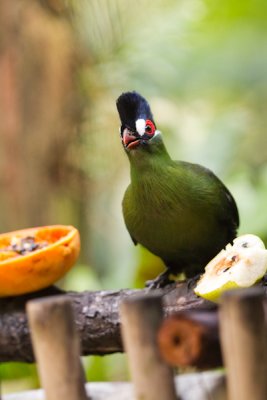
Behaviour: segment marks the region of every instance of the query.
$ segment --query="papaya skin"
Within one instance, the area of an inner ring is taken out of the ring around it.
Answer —
[[[14,296],[36,291],[44,288],[50,286],[66,274],[69,269],[73,266],[79,255],[80,249],[80,239],[78,230],[72,226],[54,225],[20,230],[2,234],[0,236],[0,248],[9,244],[14,237],[23,238],[29,236],[33,236],[36,242],[48,242],[45,247],[33,251],[24,255],[15,255],[0,261],[0,297],[10,296]]]

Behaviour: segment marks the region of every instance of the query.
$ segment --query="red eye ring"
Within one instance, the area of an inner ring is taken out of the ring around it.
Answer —
[[[155,128],[156,130],[154,123],[150,120],[146,120],[145,133],[150,136],[153,136],[155,132]]]

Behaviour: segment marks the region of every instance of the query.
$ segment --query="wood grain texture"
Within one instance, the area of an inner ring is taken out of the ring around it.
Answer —
[[[132,296],[138,294],[142,295],[148,293],[147,289],[136,290],[128,289],[123,289],[116,291],[96,291],[92,292],[86,291],[81,293],[69,292],[65,292],[55,287],[50,288],[27,295],[9,298],[0,298],[0,362],[9,361],[16,361],[33,362],[34,359],[25,308],[27,301],[36,298],[41,298],[52,295],[63,294],[71,299],[74,311],[75,323],[80,336],[81,344],[81,351],[83,355],[88,355],[95,354],[100,355],[109,354],[117,352],[123,352],[120,328],[119,305],[124,299]],[[162,294],[164,315],[167,316],[175,315],[181,311],[194,310],[216,310],[218,306],[216,304],[197,297],[189,287],[187,282],[181,282],[167,286],[158,293]],[[265,299],[267,296],[267,290],[266,286],[262,286],[265,294]],[[264,302],[265,310],[265,315],[267,315],[267,302]]]
[[[28,302],[27,307],[27,311],[35,353],[37,361],[37,366],[41,382],[46,394],[46,400],[56,400],[60,399],[69,400],[87,400],[84,384],[85,378],[80,359],[80,341],[76,330],[71,302],[66,296],[53,296]]]
[[[161,296],[154,296],[150,294],[146,296],[134,296],[123,301],[120,308],[123,341],[128,358],[129,367],[137,399],[148,400],[175,400],[176,396],[174,384],[174,375],[171,367],[164,362],[160,354],[157,341],[157,334],[163,319],[162,300]]]
[[[81,342],[81,350],[83,355],[95,354],[102,355],[123,351],[120,330],[119,306],[122,300],[132,296],[137,293],[142,294],[148,293],[147,289],[139,290],[124,289],[117,291],[102,291],[77,293],[73,292],[64,292],[55,287],[52,287],[45,290],[27,295],[9,298],[0,298],[0,361],[16,361],[33,362],[34,360],[27,318],[25,311],[25,306],[28,301],[35,298],[42,298],[48,296],[60,294],[64,294],[71,300],[74,311],[76,326],[80,336]],[[163,298],[164,310],[165,315],[170,315],[182,310],[208,308],[212,309],[217,308],[215,304],[199,298],[189,289],[186,281],[181,283],[170,285],[160,292]]]
[[[224,361],[227,371],[227,388],[229,400],[234,400],[238,399],[247,400],[263,400],[267,399],[267,327],[263,305],[263,292],[257,288],[250,288],[246,290],[236,290],[224,294],[220,314],[221,338]]]

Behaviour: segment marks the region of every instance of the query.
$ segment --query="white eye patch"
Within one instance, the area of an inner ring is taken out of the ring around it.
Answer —
[[[136,126],[136,130],[140,136],[143,136],[145,132],[146,122],[144,119],[138,119],[135,124]]]

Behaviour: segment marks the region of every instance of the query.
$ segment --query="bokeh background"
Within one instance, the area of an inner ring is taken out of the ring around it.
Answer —
[[[124,91],[137,90],[149,100],[159,129],[163,132],[166,144],[172,157],[202,164],[212,169],[227,185],[237,201],[241,220],[240,233],[255,233],[267,243],[267,130],[267,2],[263,0],[18,0],[0,2],[0,232],[35,226],[51,224],[73,224],[81,231],[82,247],[79,263],[59,285],[69,290],[117,289],[127,287],[140,287],[146,279],[153,278],[162,267],[161,262],[144,250],[132,244],[123,222],[121,211],[121,200],[129,179],[128,161],[121,147],[119,135],[119,122],[115,105],[116,98]],[[90,357],[83,359],[89,380],[122,380],[128,378],[124,355],[102,357]],[[3,392],[19,390],[39,385],[35,367],[24,364],[8,363],[0,365]]]

